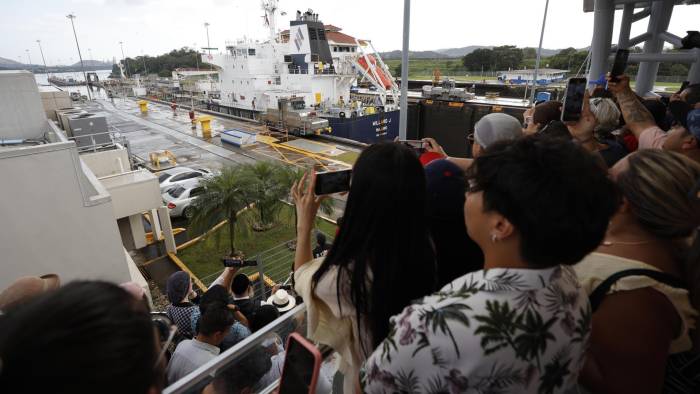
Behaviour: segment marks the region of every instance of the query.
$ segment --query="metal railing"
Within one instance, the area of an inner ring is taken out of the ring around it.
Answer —
[[[240,385],[250,389],[254,392],[269,392],[278,385],[278,380],[281,374],[281,363],[285,357],[283,348],[286,343],[286,337],[292,332],[297,332],[302,335],[306,335],[306,305],[301,304],[243,340],[239,343],[176,382],[172,382],[163,390],[163,394],[174,394],[198,392],[208,385],[222,385],[228,387]],[[269,368],[251,368],[252,363],[266,365],[267,359],[260,360],[261,357],[270,357]],[[270,356],[270,349],[274,345],[280,352],[274,355]],[[244,378],[239,375],[245,373]]]

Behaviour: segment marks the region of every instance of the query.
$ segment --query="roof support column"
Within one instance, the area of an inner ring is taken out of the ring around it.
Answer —
[[[651,7],[651,14],[649,20],[647,33],[652,37],[646,41],[644,45],[644,54],[657,54],[662,52],[664,43],[662,35],[668,28],[674,5],[673,1],[654,1]],[[638,95],[642,96],[653,89],[653,84],[657,76],[659,65],[659,61],[653,62],[642,62],[640,64],[636,79],[636,84],[635,89]]]
[[[610,51],[613,30],[615,7],[614,1],[608,0],[595,0],[594,7],[594,28],[591,46],[591,58],[588,79],[590,81],[600,80],[604,76],[608,69],[608,58]]]
[[[408,104],[407,97],[409,61],[409,48],[410,16],[410,0],[404,0],[403,38],[401,72],[401,84],[400,107],[399,138],[404,141],[407,137],[407,118]]]

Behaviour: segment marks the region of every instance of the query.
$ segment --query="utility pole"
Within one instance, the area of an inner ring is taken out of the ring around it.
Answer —
[[[148,73],[147,72],[146,61],[145,57],[143,53],[143,50],[141,50],[141,54],[143,62],[144,68],[144,75],[145,77]]]
[[[128,79],[129,76],[129,69],[128,62],[124,54],[123,46],[123,42],[121,41],[118,43],[120,44],[122,56],[124,61],[126,70],[126,75]]]
[[[77,17],[73,14],[69,14],[66,18],[70,19],[75,39],[78,52],[81,65],[81,69],[86,83],[86,88],[87,86],[87,79],[85,71],[82,57],[77,37],[77,34],[75,30],[74,23],[74,19]],[[87,88],[88,99],[91,100],[91,95],[90,90],[91,89]]]
[[[211,25],[207,22],[205,22],[204,25],[206,30],[207,40],[207,46],[209,55],[211,55],[211,48],[209,38],[209,34],[208,27]]]
[[[196,53],[195,57],[196,61],[196,65],[197,71],[200,71],[198,59],[199,57],[199,52],[197,48],[197,44],[195,43],[193,43],[193,47]]]
[[[400,105],[399,138],[403,140],[407,139],[407,113],[408,107],[407,96],[409,61],[409,42],[410,20],[410,0],[404,0],[403,23],[403,42],[402,51],[401,88]]]
[[[41,45],[41,41],[40,40],[36,40],[36,41],[38,44],[40,51],[43,63],[45,67],[45,68],[44,72],[48,74],[46,61],[45,60],[43,52]]]
[[[29,49],[25,49],[26,54],[27,54],[29,65],[31,68],[31,59],[29,51]]]
[[[532,90],[530,96],[530,104],[534,103],[535,94],[536,88],[536,83],[540,64],[543,39],[545,29],[549,0],[546,0],[545,8],[544,13],[541,30],[541,34],[538,47],[535,67],[533,77],[533,85]]]

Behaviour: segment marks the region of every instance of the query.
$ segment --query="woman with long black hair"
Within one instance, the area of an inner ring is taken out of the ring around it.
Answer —
[[[417,156],[408,148],[396,143],[381,143],[365,148],[355,164],[343,220],[333,246],[325,257],[312,260],[311,233],[322,196],[314,195],[315,173],[306,174],[292,189],[298,217],[298,234],[295,261],[295,290],[303,297],[308,309],[308,333],[311,338],[334,348],[341,356],[340,371],[345,374],[345,392],[352,390],[361,363],[389,333],[389,318],[400,311],[413,300],[429,294],[436,287],[436,269],[434,252],[430,238],[427,219],[426,178]]]

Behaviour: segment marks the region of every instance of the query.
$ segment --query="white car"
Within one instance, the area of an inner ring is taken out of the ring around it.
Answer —
[[[174,186],[183,186],[189,183],[193,180],[197,180],[211,177],[215,174],[211,170],[200,168],[195,169],[187,167],[175,167],[158,173],[158,178],[161,193],[164,193]]]
[[[193,210],[192,204],[196,198],[204,192],[204,187],[200,186],[198,180],[186,182],[182,185],[173,186],[166,192],[162,194],[162,198],[169,211],[170,217],[184,217],[189,220],[192,216]]]

